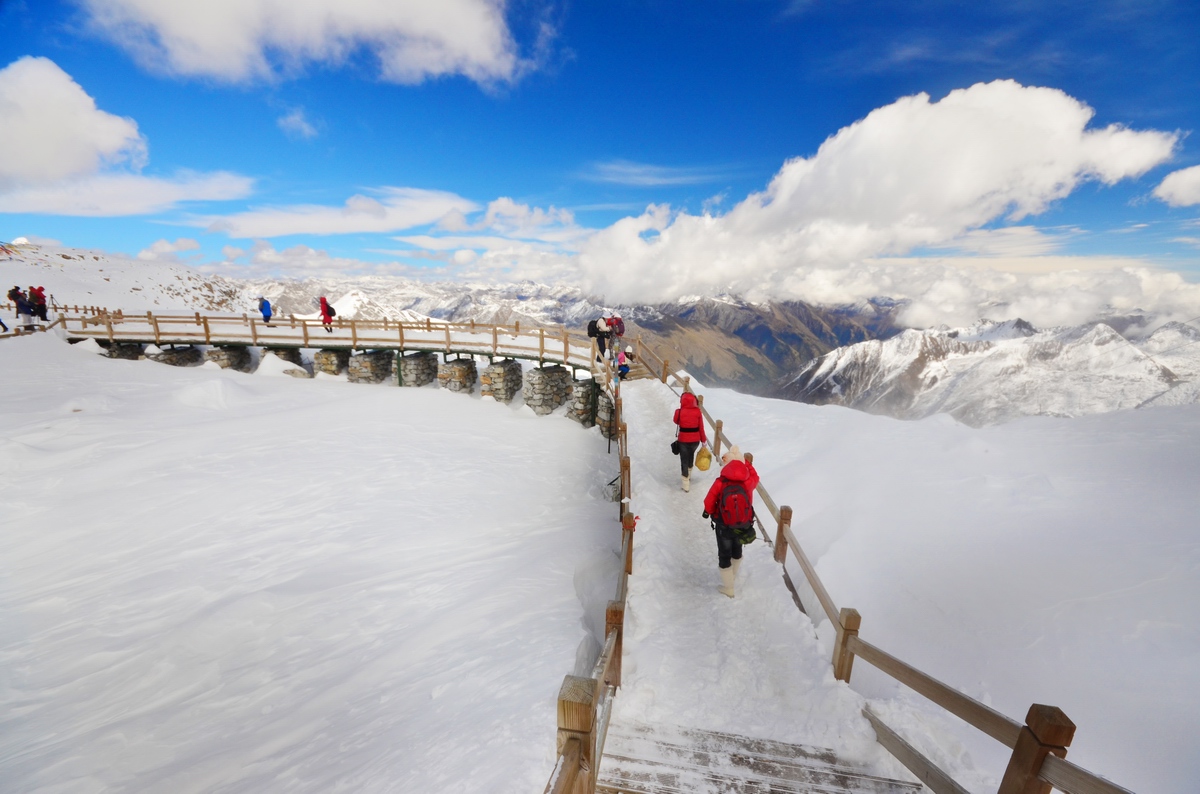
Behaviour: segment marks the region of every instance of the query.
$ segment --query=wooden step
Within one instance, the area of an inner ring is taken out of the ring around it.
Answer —
[[[741,794],[917,794],[922,785],[873,775],[840,760],[832,750],[675,726],[628,724],[610,727],[599,772],[597,791],[607,794],[680,794],[702,792]]]

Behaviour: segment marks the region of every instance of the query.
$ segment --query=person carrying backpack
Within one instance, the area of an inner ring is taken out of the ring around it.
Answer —
[[[610,332],[606,321],[603,317],[589,323],[588,330],[588,335],[595,338],[600,358],[604,358],[606,354],[606,346],[607,342],[610,337]]]
[[[48,313],[47,300],[45,294],[45,288],[41,286],[34,287],[30,286],[28,293],[29,301],[33,311],[33,315],[44,322],[48,322]]]
[[[722,583],[718,588],[719,592],[731,598],[735,596],[734,583],[742,558],[742,546],[755,540],[754,515],[752,500],[754,489],[758,483],[758,476],[752,465],[746,463],[738,448],[734,445],[722,458],[724,465],[718,479],[714,482],[705,498],[703,517],[711,519],[717,542],[719,567]]]
[[[262,315],[263,319],[265,325],[269,326],[273,314],[271,305],[265,297],[259,295],[258,300],[258,308]]]
[[[321,319],[325,329],[329,333],[333,333],[332,324],[332,318],[336,316],[336,312],[332,305],[329,304],[325,296],[321,296],[319,300]]]
[[[679,428],[677,437],[682,477],[682,487],[685,492],[690,492],[690,471],[694,464],[694,456],[699,445],[707,442],[703,415],[700,409],[695,395],[690,392],[683,392],[680,401],[680,407],[674,411],[673,421]]]

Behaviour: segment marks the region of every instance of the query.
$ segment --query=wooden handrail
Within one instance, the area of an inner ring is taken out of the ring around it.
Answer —
[[[848,640],[848,648],[854,654],[978,729],[1011,748],[1015,747],[1022,728],[1020,724],[980,702],[948,686],[856,636]]]
[[[1045,756],[1038,778],[1067,794],[1134,794],[1130,790],[1122,787],[1081,768],[1067,760],[1050,754]]]
[[[839,611],[806,555],[789,527],[783,533],[790,549],[801,568],[810,586],[830,621],[836,626],[838,622]]]
[[[582,750],[581,742],[575,737],[566,742],[556,764],[546,788],[544,794],[568,794],[572,792],[577,777],[580,771],[580,761]]]
[[[969,792],[888,726],[867,706],[862,709],[862,713],[872,725],[875,730],[879,743],[936,794],[969,794]]]

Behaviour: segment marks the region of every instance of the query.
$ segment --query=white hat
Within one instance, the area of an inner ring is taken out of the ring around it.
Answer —
[[[733,460],[744,462],[744,458],[738,446],[733,444],[722,456],[721,459],[722,464],[726,464]]]
[[[625,353],[631,355],[634,353],[633,349],[631,345],[627,345],[625,349]]]

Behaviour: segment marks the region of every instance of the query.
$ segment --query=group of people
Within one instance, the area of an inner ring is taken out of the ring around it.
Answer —
[[[611,316],[599,318],[588,323],[588,336],[596,339],[598,353],[601,358],[610,357],[616,363],[617,375],[622,381],[628,377],[635,357],[633,347],[628,345],[620,350],[620,343],[625,331],[625,325],[620,315],[614,312]]]
[[[7,294],[7,298],[15,307],[16,325],[28,331],[33,330],[37,320],[48,323],[48,306],[44,286],[30,286],[26,292],[18,286],[14,286]],[[0,319],[0,329],[7,333],[9,328]]]
[[[759,476],[753,465],[753,455],[743,454],[735,444],[721,457],[722,469],[704,498],[702,517],[710,520],[716,537],[721,584],[717,591],[731,598],[735,595],[735,579],[741,562],[743,543],[753,539],[753,495],[759,483]],[[678,428],[678,443],[683,490],[690,493],[690,475],[698,448],[708,442],[703,415],[695,395],[686,391],[681,397],[679,407],[674,411],[673,422]]]
[[[327,333],[333,333],[332,323],[333,319],[336,315],[336,311],[332,305],[327,300],[326,296],[320,296],[318,300],[319,310],[321,321]],[[270,326],[271,320],[274,315],[273,308],[269,300],[262,296],[258,296],[257,300],[258,308],[262,316],[265,325]]]

